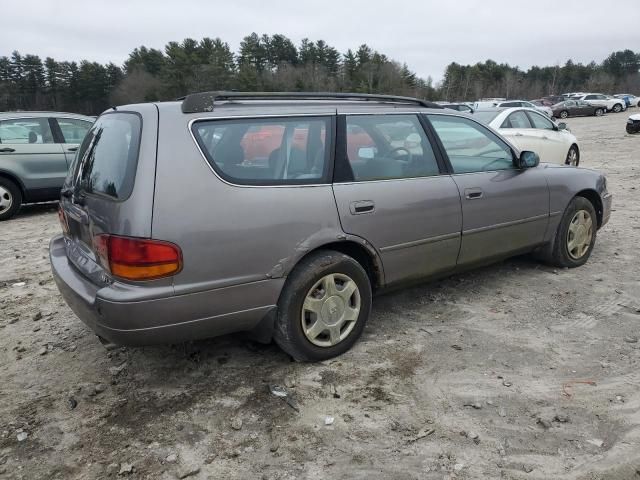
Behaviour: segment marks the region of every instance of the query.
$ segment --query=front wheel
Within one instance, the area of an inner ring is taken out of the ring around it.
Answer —
[[[597,108],[594,113],[596,117],[597,116],[602,116],[604,114],[604,110],[601,108]]]
[[[559,113],[560,118],[565,119],[569,116],[568,111],[564,110]]]
[[[584,265],[590,256],[596,241],[597,219],[595,210],[591,202],[584,197],[576,196],[568,205],[557,230],[552,254],[550,260],[555,266],[572,268]]]
[[[14,216],[20,208],[22,201],[22,195],[19,187],[13,182],[7,179],[0,177],[0,221],[7,220]]]
[[[340,355],[350,349],[362,334],[370,313],[372,296],[371,283],[365,270],[355,259],[342,253],[330,250],[322,250],[308,256],[298,264],[288,278],[278,303],[278,313],[273,338],[280,347],[298,361],[320,361]]]
[[[613,112],[618,113],[621,111],[622,111],[622,106],[619,104],[615,104],[613,107]]]
[[[567,154],[567,156],[565,162],[566,165],[575,166],[577,167],[579,164],[580,156],[578,148],[576,145],[572,145],[569,150]]]

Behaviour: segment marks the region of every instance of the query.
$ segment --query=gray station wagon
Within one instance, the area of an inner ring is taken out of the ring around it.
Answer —
[[[86,116],[59,112],[0,112],[0,220],[6,220],[15,215],[23,203],[27,203],[58,200],[62,186],[79,145],[95,119]]]
[[[50,258],[56,283],[71,309],[104,340],[121,344],[171,343],[246,330],[262,341],[273,339],[296,360],[315,361],[344,353],[360,337],[370,312],[372,294],[388,287],[447,274],[530,251],[556,266],[575,267],[586,262],[594,246],[597,230],[609,220],[612,198],[603,175],[588,169],[540,164],[535,152],[520,152],[492,130],[463,114],[414,98],[353,94],[215,92],[189,95],[181,101],[120,106],[102,114],[85,137],[62,191],[60,217],[64,233],[51,241]]]

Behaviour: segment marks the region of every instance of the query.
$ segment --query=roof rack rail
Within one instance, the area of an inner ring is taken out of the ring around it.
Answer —
[[[411,97],[379,94],[348,93],[340,92],[336,93],[326,92],[246,92],[224,91],[214,91],[190,94],[177,100],[182,100],[182,113],[195,113],[212,111],[216,101],[251,100],[339,100],[372,101],[405,104],[414,104],[423,107],[440,109],[444,107],[435,103]]]

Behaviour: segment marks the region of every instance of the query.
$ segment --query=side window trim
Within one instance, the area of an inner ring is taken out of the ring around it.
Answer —
[[[196,132],[198,123],[234,121],[239,119],[235,117],[201,117],[190,120],[188,124],[188,130],[197,148],[207,165],[218,179],[231,186],[245,188],[271,188],[306,187],[324,185],[331,185],[333,176],[336,144],[336,114],[324,114],[274,115],[258,115],[247,117],[241,117],[241,120],[249,121],[253,120],[260,121],[281,119],[288,122],[293,119],[316,120],[328,120],[326,134],[331,135],[329,143],[325,142],[325,153],[328,157],[323,169],[322,177],[316,180],[307,182],[298,181],[266,180],[237,179],[230,176],[221,170]]]
[[[48,122],[53,135],[54,143],[58,144],[65,143],[64,137],[60,128],[57,122],[57,119],[53,117],[48,117]]]

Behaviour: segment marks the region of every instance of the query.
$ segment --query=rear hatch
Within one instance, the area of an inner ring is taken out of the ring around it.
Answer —
[[[108,235],[142,238],[150,238],[152,231],[152,210],[155,179],[158,109],[153,103],[111,110],[101,115],[86,135],[75,157],[62,190],[60,209],[60,218],[65,235],[65,246],[68,259],[85,276],[98,285],[105,285],[113,282],[101,252],[101,239]]]

